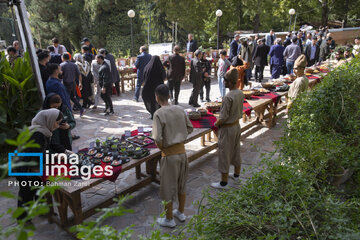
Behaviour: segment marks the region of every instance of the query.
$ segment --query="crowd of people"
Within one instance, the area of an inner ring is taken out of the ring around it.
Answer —
[[[326,60],[336,48],[330,33],[317,31],[313,34],[300,32],[294,33],[289,32],[284,43],[272,31],[263,38],[257,35],[246,38],[236,34],[230,45],[230,53],[228,58],[226,50],[221,50],[219,54],[217,76],[222,104],[219,116],[215,124],[218,129],[218,167],[221,174],[221,180],[210,184],[213,188],[222,189],[228,188],[228,177],[238,182],[241,168],[240,145],[241,128],[239,122],[241,118],[244,99],[243,88],[252,77],[252,70],[255,66],[255,80],[262,82],[264,69],[268,62],[268,55],[270,59],[271,78],[276,79],[282,74],[295,74],[296,78],[289,90],[289,107],[297,95],[307,89],[309,82],[305,75],[305,68]],[[87,37],[82,42],[81,53],[76,53],[73,57],[55,37],[48,49],[37,49],[38,62],[46,95],[42,110],[34,117],[30,129],[35,131],[31,139],[41,146],[41,151],[50,150],[55,153],[71,152],[73,136],[70,131],[76,127],[74,112],[79,111],[81,117],[90,106],[96,110],[101,97],[105,104],[105,115],[114,115],[114,108],[111,97],[112,94],[120,94],[119,84],[120,80],[114,56],[105,49],[96,50]],[[186,196],[186,182],[188,171],[188,163],[184,144],[187,137],[193,130],[193,126],[179,104],[179,96],[181,83],[185,76],[186,60],[180,53],[180,47],[175,45],[172,55],[161,63],[159,56],[151,56],[146,46],[141,46],[135,64],[137,71],[137,82],[133,100],[138,102],[141,94],[145,107],[153,120],[153,137],[162,154],[160,165],[160,199],[167,201],[165,218],[159,218],[158,222],[161,226],[176,227],[173,217],[185,222],[184,208]],[[194,107],[200,107],[198,100],[210,102],[210,85],[211,65],[205,52],[199,50],[193,36],[189,33],[186,50],[195,54],[190,63],[190,81],[194,86],[188,103]],[[348,59],[354,56],[359,56],[360,48],[360,38],[356,38],[352,53],[347,48],[345,54],[335,51],[335,58],[339,61],[343,58]],[[35,190],[21,186],[19,193],[19,207],[35,198]],[[14,41],[14,46],[9,47],[7,59],[11,65],[22,53]],[[178,198],[179,208],[173,211],[173,203]],[[230,165],[234,165],[234,173],[229,175]],[[25,180],[39,181],[40,180],[26,178]],[[30,168],[22,171],[32,171]],[[163,84],[167,78],[167,85]],[[227,94],[225,88],[230,89]]]

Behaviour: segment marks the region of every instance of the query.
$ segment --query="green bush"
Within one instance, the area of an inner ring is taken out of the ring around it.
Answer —
[[[1,53],[0,62],[0,152],[9,152],[4,142],[6,138],[13,139],[15,138],[24,125],[30,125],[32,119],[40,108],[41,102],[34,80],[29,54],[25,53],[24,57],[16,60],[13,68],[11,68],[3,53]]]
[[[192,239],[360,239],[360,227],[359,223],[360,211],[359,195],[357,190],[360,183],[359,165],[360,153],[359,143],[360,137],[360,59],[355,59],[350,63],[342,66],[334,70],[324,78],[322,82],[312,91],[301,94],[294,102],[293,108],[289,112],[289,121],[285,127],[285,134],[277,144],[278,157],[274,160],[274,154],[263,160],[262,171],[254,174],[252,178],[244,185],[226,192],[221,192],[216,195],[206,194],[206,204],[200,205],[198,215],[194,216],[186,226],[186,233],[178,237]],[[335,175],[341,173],[340,169],[350,169],[355,173],[349,181],[352,189],[333,187],[333,180]]]

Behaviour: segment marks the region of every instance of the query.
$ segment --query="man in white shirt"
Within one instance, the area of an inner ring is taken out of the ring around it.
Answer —
[[[101,88],[99,84],[99,70],[101,66],[101,65],[98,64],[96,59],[93,59],[91,65],[91,71],[93,76],[94,82],[92,85],[94,100],[94,105],[92,109],[97,109],[97,106],[99,102],[101,92]],[[105,59],[104,60],[108,65],[110,69],[110,73],[111,71],[111,64],[109,60]]]
[[[67,52],[67,51],[64,45],[59,44],[59,40],[57,38],[53,38],[52,41],[53,45],[55,49],[55,54],[58,54],[62,55],[62,54]]]

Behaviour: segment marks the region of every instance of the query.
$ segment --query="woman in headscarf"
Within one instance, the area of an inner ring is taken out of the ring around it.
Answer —
[[[165,70],[162,63],[161,62],[159,56],[154,55],[151,59],[149,63],[145,66],[144,71],[144,86],[142,92],[142,98],[144,102],[146,108],[151,115],[151,119],[153,119],[153,115],[156,110],[160,107],[156,101],[155,96],[155,88],[159,85],[164,83],[165,76]]]
[[[39,145],[39,147],[26,148],[25,152],[40,153],[46,154],[46,150],[52,150],[58,153],[62,153],[67,152],[65,148],[51,141],[52,132],[58,128],[63,118],[63,115],[58,109],[52,108],[51,109],[43,110],[38,113],[32,120],[31,126],[29,128],[33,133],[29,141],[33,141],[33,143]],[[19,181],[26,181],[28,184],[20,185],[18,196],[18,207],[23,207],[27,203],[36,199],[36,194],[37,190],[32,188],[32,186],[41,186],[41,178],[34,176],[19,176],[15,178]],[[15,171],[24,173],[27,172],[39,172],[39,165],[35,166],[24,166],[18,167]],[[22,157],[19,161],[24,163],[33,162],[38,162],[40,158],[36,157]],[[24,213],[17,218],[22,219],[26,217],[26,213]]]
[[[76,124],[76,122],[72,113],[68,107],[64,104],[62,104],[62,102],[61,98],[58,94],[54,93],[49,93],[46,97],[43,104],[43,109],[50,109],[52,108],[59,109],[62,113],[64,117],[63,121],[60,123],[60,127],[54,131],[53,130],[52,142],[54,142],[64,147],[68,150],[72,151],[72,139],[71,130],[75,128]]]
[[[83,99],[83,103],[82,107],[84,108],[88,108],[93,104],[89,99],[89,98],[92,94],[91,86],[92,76],[90,72],[91,68],[90,64],[86,61],[84,61],[83,56],[79,53],[78,53],[74,55],[75,64],[76,64],[82,76],[82,85],[81,94]]]
[[[249,68],[250,66],[250,64],[242,59],[241,55],[238,55],[233,61],[231,67],[230,65],[230,70],[234,68],[238,70],[238,80],[236,86],[238,89],[243,90],[245,83],[247,86],[247,82],[245,82],[245,70]]]

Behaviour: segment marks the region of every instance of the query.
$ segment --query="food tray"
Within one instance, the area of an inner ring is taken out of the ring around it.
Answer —
[[[205,103],[206,108],[210,111],[215,111],[220,110],[221,106],[221,103],[217,102],[208,102],[210,103]]]
[[[144,136],[139,135],[131,137],[130,137],[125,140],[128,141],[130,143],[143,147],[154,143],[154,140],[151,138],[147,136]]]

